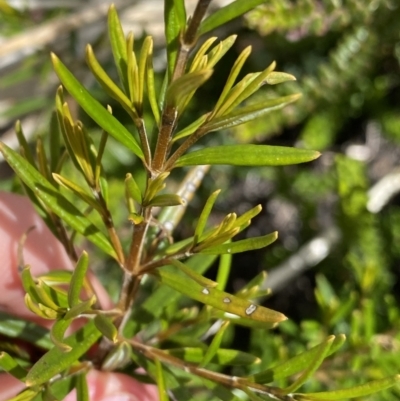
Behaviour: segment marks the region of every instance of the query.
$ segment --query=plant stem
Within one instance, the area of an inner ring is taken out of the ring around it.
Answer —
[[[133,275],[138,275],[145,241],[148,228],[150,224],[150,216],[151,208],[147,208],[145,212],[145,216],[144,221],[136,225],[135,225],[133,233],[132,238],[129,254],[125,268],[127,272]]]
[[[129,339],[127,340],[132,346],[132,347],[149,359],[153,360],[157,359],[163,362],[179,368],[201,377],[221,384],[229,388],[245,389],[249,389],[257,393],[273,396],[273,397],[283,401],[290,400],[293,398],[287,397],[281,389],[252,382],[248,379],[224,374],[208,370],[186,362],[165,352],[164,351],[144,344],[134,339]]]
[[[161,125],[157,141],[152,165],[152,169],[156,172],[160,172],[163,168],[168,151],[171,137],[172,133],[176,126],[177,118],[177,112],[176,108],[166,105],[163,112],[161,119]]]
[[[197,35],[198,29],[203,18],[206,12],[208,7],[212,0],[199,0],[194,11],[193,15],[190,20],[188,27],[185,32],[181,39],[174,70],[171,81],[173,81],[178,78],[184,74],[189,54],[192,49],[195,45],[197,41]]]
[[[211,0],[199,0],[195,10],[187,28],[181,38],[176,61],[175,66],[170,83],[184,75],[190,52],[196,44],[197,38],[197,33],[201,22],[206,12]],[[161,120],[161,125],[153,160],[152,169],[156,172],[162,171],[168,153],[170,148],[170,141],[172,133],[176,126],[177,114],[177,108],[168,105],[164,108]]]
[[[198,130],[186,139],[166,162],[164,167],[164,171],[171,171],[174,166],[174,165],[179,158],[181,156],[195,143],[202,137],[209,132],[207,131],[206,131],[200,127]]]

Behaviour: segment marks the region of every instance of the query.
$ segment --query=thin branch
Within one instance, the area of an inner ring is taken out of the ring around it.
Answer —
[[[185,33],[181,37],[180,47],[178,51],[176,62],[171,82],[175,80],[184,74],[186,66],[190,52],[196,44],[197,40],[197,33],[202,20],[212,0],[199,0],[197,4]]]
[[[264,394],[285,401],[289,399],[281,389],[252,382],[248,379],[234,376],[231,376],[202,368],[190,363],[188,363],[167,353],[162,350],[146,345],[134,339],[125,340],[130,343],[133,348],[151,360],[158,360],[167,364],[174,366],[203,378],[219,383],[229,388],[244,389],[249,389],[257,393]]]
[[[201,127],[196,131],[183,142],[179,147],[167,161],[165,164],[164,171],[170,171],[174,166],[174,165],[179,158],[181,156],[192,146],[201,138],[209,132],[201,129]]]
[[[163,168],[167,155],[172,134],[176,126],[177,120],[177,112],[176,108],[167,105],[164,109],[161,119],[160,131],[158,136],[155,150],[154,157],[152,164],[152,169],[156,172],[160,172]]]

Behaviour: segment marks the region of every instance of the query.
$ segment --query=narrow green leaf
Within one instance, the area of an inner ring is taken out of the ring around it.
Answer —
[[[146,80],[147,67],[148,59],[152,56],[153,42],[151,37],[149,35],[144,39],[140,54],[138,66],[138,76],[139,80],[138,95],[140,106],[140,114],[142,114],[143,105],[144,87]]]
[[[252,48],[249,46],[244,49],[236,60],[231,70],[224,87],[222,92],[214,108],[213,114],[216,113],[224,102],[227,96],[234,84],[245,62],[251,53]]]
[[[138,104],[138,84],[139,86],[138,77],[138,69],[136,57],[134,51],[134,37],[133,32],[129,32],[126,40],[127,54],[127,72],[129,91],[129,97],[135,108]]]
[[[52,175],[54,180],[59,184],[65,188],[71,191],[91,207],[96,210],[101,214],[103,210],[97,201],[81,187],[68,179],[58,174],[54,173]]]
[[[94,187],[94,177],[95,161],[91,149],[91,141],[86,130],[81,122],[79,120],[71,125],[69,119],[64,117],[64,126],[66,131],[67,139],[69,142],[77,162],[79,166],[79,170],[82,172],[85,179],[89,186],[92,188]]]
[[[143,153],[138,143],[131,133],[94,98],[92,96],[80,83],[57,57],[55,54],[52,54],[52,60],[55,71],[64,86],[68,91],[85,111],[98,125],[130,150],[142,160],[144,157]]]
[[[15,129],[20,147],[24,150],[23,151],[25,157],[29,162],[32,166],[36,167],[36,163],[35,162],[29,145],[27,141],[23,132],[22,127],[20,120],[17,120],[15,124]]]
[[[131,317],[127,323],[125,331],[123,333],[125,337],[132,337],[140,329],[141,325],[145,325],[160,317],[166,306],[170,303],[175,303],[181,296],[181,294],[173,289],[165,286],[156,288],[146,300],[139,307],[135,307]],[[184,262],[191,269],[202,275],[212,265],[216,258],[214,255],[194,255]]]
[[[342,347],[346,340],[346,336],[343,334],[338,334],[340,335],[336,335],[335,339],[331,346],[328,356],[333,354],[335,353]]]
[[[126,174],[125,185],[127,195],[137,202],[139,204],[143,203],[142,202],[142,193],[132,175],[132,174],[128,173]]]
[[[129,93],[127,74],[127,54],[125,36],[117,13],[114,5],[112,4],[110,7],[108,15],[108,30],[112,51],[117,69],[121,82],[124,88],[126,93]]]
[[[59,171],[60,162],[61,158],[60,129],[59,125],[56,111],[53,111],[51,115],[50,124],[50,136],[49,140],[50,144],[50,171],[54,172],[55,171]]]
[[[166,97],[166,103],[171,106],[178,106],[184,98],[196,90],[212,76],[213,70],[209,69],[201,69],[203,70],[194,71],[190,73],[184,75],[180,77],[171,83],[167,90]]]
[[[143,204],[147,206],[152,206],[165,207],[182,205],[184,204],[184,200],[178,195],[174,194],[160,194],[162,195],[157,195],[151,199],[148,203],[149,204]]]
[[[91,310],[92,306],[96,301],[97,300],[95,295],[93,295],[89,300],[81,302],[75,305],[71,308],[69,310],[64,316],[65,319],[73,319]]]
[[[76,380],[76,400],[79,401],[89,401],[89,390],[87,381],[86,377],[86,373],[81,373],[77,375]]]
[[[207,221],[212,209],[219,194],[221,190],[217,190],[211,194],[207,200],[198,220],[195,230],[194,237],[194,245],[198,242],[200,238],[203,234]]]
[[[131,353],[131,357],[134,363],[142,367],[154,381],[152,384],[157,381],[157,369],[155,365],[152,361],[145,357],[139,352],[135,352],[135,349]],[[164,378],[166,383],[166,387],[171,390],[181,387],[182,383],[178,381],[174,374],[169,370],[167,366],[164,366],[163,372],[164,374]]]
[[[327,392],[311,393],[306,394],[300,398],[302,399],[315,400],[341,400],[351,398],[356,398],[368,396],[368,395],[382,391],[400,383],[400,375],[395,375],[387,378],[372,381],[362,385],[340,390]]]
[[[179,35],[184,32],[186,24],[186,12],[185,7],[184,0],[164,0],[164,16],[165,36],[167,44],[168,73],[170,78],[174,69],[178,48],[179,46]]]
[[[232,229],[233,228],[238,227],[235,224],[237,217],[236,213],[228,213],[220,224],[219,227],[219,232],[226,232]]]
[[[51,339],[56,346],[57,347],[63,352],[70,352],[72,348],[67,344],[64,343],[64,336],[67,329],[70,325],[72,323],[72,319],[69,320],[65,319],[58,319],[53,325],[51,329],[50,336]]]
[[[150,36],[151,43],[149,46],[148,54],[146,62],[146,80],[147,94],[151,109],[155,120],[158,127],[160,120],[160,113],[159,106],[156,93],[154,81],[153,55],[153,42]]]
[[[230,275],[232,260],[232,255],[230,254],[222,254],[219,259],[219,262],[217,276],[216,280],[218,284],[217,287],[220,290],[225,290],[226,285],[228,281],[228,279]]]
[[[37,289],[42,299],[42,303],[51,308],[55,310],[66,308],[68,307],[67,297],[65,291],[61,289],[60,290],[52,288],[52,287],[47,285],[44,281],[38,278],[38,282]]]
[[[20,339],[36,345],[46,350],[50,349],[53,345],[49,337],[49,330],[42,327],[32,322],[28,322],[24,320],[8,314],[4,312],[0,311],[0,334],[4,335],[11,338],[18,338]]]
[[[44,305],[40,303],[37,306],[42,313],[42,317],[52,320],[55,320],[58,316],[58,312],[55,310]],[[28,296],[28,294],[25,295]]]
[[[35,169],[22,157],[10,148],[4,144],[0,142],[0,150],[9,164],[20,178],[40,199],[45,205],[68,224],[75,230],[83,235],[106,253],[116,259],[116,255],[114,250],[110,243],[107,239],[88,218],[83,215],[79,210],[64,197],[61,194],[58,189],[51,184]]]
[[[264,271],[262,271],[251,280],[242,287],[236,294],[236,296],[246,299],[251,299],[256,296],[256,293],[258,296],[259,289],[261,285],[265,282],[267,277],[267,273]],[[268,292],[271,290],[267,290]]]
[[[228,293],[219,290],[215,288],[206,288],[202,286],[194,281],[166,270],[163,267],[151,273],[155,276],[163,283],[183,294],[198,301],[229,313],[246,318],[268,323],[278,323],[287,319],[283,314],[261,306],[257,306],[245,300],[236,297]]]
[[[217,353],[218,349],[220,348],[223,337],[224,334],[230,323],[229,321],[225,321],[221,326],[213,338],[210,345],[209,345],[201,362],[200,365],[202,367],[206,366],[214,357]]]
[[[294,81],[297,79],[293,75],[283,72],[272,71],[266,78],[266,83],[270,85],[274,85],[285,82],[290,81]]]
[[[237,0],[221,8],[212,14],[203,21],[200,26],[199,30],[199,34],[201,35],[214,29],[224,24],[229,21],[242,15],[246,13],[252,9],[265,2],[265,0]]]
[[[208,57],[207,68],[213,68],[218,62],[228,51],[233,45],[237,39],[237,35],[230,35],[230,36],[222,41],[209,52]]]
[[[209,362],[221,365],[238,366],[242,366],[247,365],[256,364],[260,363],[260,359],[248,353],[231,349],[227,349],[219,348]],[[164,352],[184,360],[186,362],[199,364],[204,358],[205,354],[205,350],[201,348],[193,348],[176,348],[168,350],[164,350]]]
[[[73,150],[70,143],[70,133],[67,131],[70,126],[73,126],[73,122],[68,108],[68,104],[64,101],[63,88],[61,84],[57,90],[55,100],[56,110],[58,123],[63,139],[64,144],[66,148],[68,154],[71,160],[78,171],[80,171],[80,166]],[[68,126],[66,126],[65,122],[66,118],[69,122]]]
[[[225,243],[220,245],[208,247],[199,251],[204,254],[211,254],[215,255],[239,253],[252,250],[260,249],[265,247],[269,245],[275,241],[278,237],[277,231],[272,233],[264,236],[256,237],[229,243]],[[194,252],[196,252],[196,248],[194,248]]]
[[[241,226],[246,225],[247,222],[251,221],[251,219],[258,215],[262,210],[262,206],[261,205],[257,205],[240,216],[236,219],[236,225],[239,227],[243,227]]]
[[[219,105],[218,109],[214,108],[213,113],[213,118],[208,120],[216,119],[229,113],[238,105],[245,99],[250,95],[248,95],[249,91],[246,89],[257,79],[258,79],[261,73],[257,72],[248,74],[238,83],[232,88],[229,91],[226,95],[224,101]],[[256,86],[253,90],[254,93],[260,86]]]
[[[191,72],[199,69],[200,62],[203,58],[207,51],[211,46],[218,38],[216,37],[210,37],[203,43],[197,51],[194,57],[189,70]]]
[[[98,330],[106,337],[114,343],[117,341],[118,334],[118,330],[117,329],[111,320],[106,316],[100,313],[95,316],[94,321],[95,324]]]
[[[36,389],[26,389],[24,390],[16,396],[12,398],[7,400],[8,401],[30,401],[32,400],[39,394],[40,390]]]
[[[187,266],[178,260],[174,259],[170,259],[168,263],[169,263],[176,267],[180,270],[186,275],[195,281],[199,284],[207,288],[213,288],[217,286],[217,283],[203,276]]]
[[[331,335],[322,343],[318,347],[318,352],[315,356],[311,362],[300,376],[289,386],[283,390],[286,395],[295,391],[300,387],[312,376],[322,363],[327,356],[330,350],[332,344],[335,339],[335,336]]]
[[[39,303],[41,302],[41,299],[36,289],[37,285],[34,280],[33,276],[31,274],[30,270],[30,266],[25,266],[21,274],[21,279],[23,287],[26,293],[30,295],[30,296],[34,302]]]
[[[102,165],[101,163],[108,137],[108,133],[104,131],[103,130],[96,159],[95,166],[95,186],[96,190],[100,189],[101,185],[100,179],[101,181]],[[108,108],[109,112],[111,112],[110,108]],[[106,195],[105,197],[104,195],[105,199],[107,199]]]
[[[168,177],[170,173],[169,172],[165,172],[158,175],[155,179],[149,180],[144,197],[143,198],[143,204],[148,204],[153,197],[159,192],[163,189],[164,189],[166,185],[165,182],[166,178]]]
[[[70,281],[72,276],[72,272],[71,271],[63,270],[53,270],[45,273],[37,277],[39,278],[48,285],[50,286],[66,284],[69,284]]]
[[[64,353],[57,347],[53,348],[39,359],[39,360],[30,370],[26,378],[26,385],[31,387],[42,384],[50,380],[54,376],[71,366],[75,362],[100,338],[101,334],[95,326],[93,321],[89,321],[86,325],[70,336],[65,339],[64,343],[73,349],[68,353]]]
[[[27,373],[27,371],[20,366],[8,353],[4,352],[0,352],[0,366],[3,370],[11,375],[17,379],[21,381],[24,381]]]
[[[44,146],[43,139],[39,136],[37,139],[36,146],[36,152],[38,164],[38,169],[41,174],[48,180],[52,180],[51,179],[48,160]]]
[[[91,71],[95,77],[107,94],[113,98],[118,101],[123,108],[127,111],[129,115],[135,118],[138,117],[136,113],[131,101],[125,94],[114,82],[107,74],[98,62],[90,45],[87,45],[86,50],[86,61]]]
[[[45,319],[53,320],[57,318],[58,317],[58,313],[54,310],[45,306],[44,305],[40,303],[36,303],[32,300],[31,296],[27,293],[24,298],[25,303],[28,309],[35,314]]]
[[[68,291],[68,299],[69,307],[71,308],[80,303],[80,296],[85,278],[88,267],[89,261],[88,255],[86,251],[83,251],[77,262],[72,275]]]
[[[282,379],[291,376],[300,372],[307,368],[318,355],[320,351],[320,344],[295,356],[284,362],[274,367],[258,373],[248,378],[258,383],[268,383]],[[345,335],[337,335],[331,345],[329,353],[325,356],[328,356],[337,351],[338,348],[345,342]]]
[[[186,154],[179,158],[175,166],[178,167],[193,165],[198,165],[207,164],[216,165],[220,164],[242,166],[275,166],[290,165],[312,161],[320,156],[319,152],[311,150],[277,146],[245,144],[239,145],[227,145],[211,147],[206,148]]]
[[[162,401],[169,401],[169,396],[168,398],[167,390],[165,385],[165,381],[163,371],[163,367],[161,363],[158,359],[155,359],[154,361],[156,368],[156,378],[159,396],[159,400]]]
[[[208,132],[224,129],[236,126],[262,116],[273,111],[278,110],[299,99],[302,96],[298,94],[294,94],[274,99],[270,99],[240,108],[230,113],[211,120],[203,126],[203,129]]]
[[[210,234],[212,235],[207,236],[204,240],[201,238],[199,243],[193,248],[193,252],[201,252],[209,248],[215,248],[222,244],[223,244],[232,239],[236,235],[241,231],[237,226],[227,231],[220,232],[220,225]],[[229,252],[227,248],[224,252],[230,253],[231,253],[231,249]],[[211,253],[214,254],[221,254],[219,253]]]

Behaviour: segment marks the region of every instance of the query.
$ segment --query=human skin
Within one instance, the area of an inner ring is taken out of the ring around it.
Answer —
[[[36,213],[29,200],[21,196],[0,191],[0,310],[19,317],[25,318],[47,327],[50,321],[39,318],[27,309],[24,303],[24,292],[18,272],[18,259],[17,254],[18,244],[22,236],[30,227],[35,227],[28,235],[23,248],[24,263],[30,265],[33,277],[53,269],[72,269],[72,264],[62,246]],[[158,401],[157,387],[139,383],[127,375],[91,370],[88,375],[90,401]],[[0,401],[4,401],[14,396],[25,387],[22,383],[7,374],[0,374]],[[99,300],[103,308],[108,309],[112,307],[111,301],[104,289],[93,275],[91,279]],[[74,391],[66,397],[65,401],[72,401],[76,399]]]

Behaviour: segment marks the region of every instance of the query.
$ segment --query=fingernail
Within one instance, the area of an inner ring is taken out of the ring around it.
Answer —
[[[105,398],[102,399],[102,401],[139,401],[139,400],[135,395],[127,393],[120,393],[118,394],[114,394]]]

